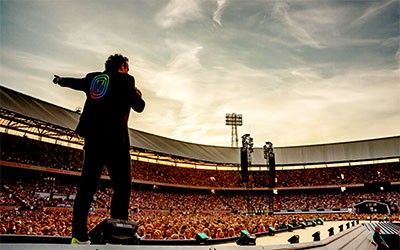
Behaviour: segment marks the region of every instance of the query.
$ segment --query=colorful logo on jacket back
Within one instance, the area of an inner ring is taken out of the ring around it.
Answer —
[[[106,93],[108,89],[109,81],[109,76],[106,74],[102,74],[93,78],[90,88],[90,96],[94,99],[99,99],[103,97]]]

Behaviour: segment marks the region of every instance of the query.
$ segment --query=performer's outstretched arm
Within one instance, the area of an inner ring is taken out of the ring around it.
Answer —
[[[87,78],[75,78],[65,77],[61,77],[57,75],[54,75],[53,83],[58,84],[63,87],[68,87],[76,90],[80,90],[83,91],[85,86],[84,83],[86,79]]]

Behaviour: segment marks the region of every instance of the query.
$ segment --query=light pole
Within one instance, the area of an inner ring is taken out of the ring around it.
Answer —
[[[242,126],[243,122],[242,118],[242,114],[228,113],[226,115],[226,125],[231,126],[232,126],[231,147],[238,147],[238,139],[237,130],[237,126]]]

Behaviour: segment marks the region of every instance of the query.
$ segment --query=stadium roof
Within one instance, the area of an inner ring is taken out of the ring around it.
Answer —
[[[400,136],[394,136],[385,138],[348,142],[304,146],[282,147],[275,147],[274,150],[277,165],[299,165],[342,162],[396,158],[400,158]],[[215,163],[234,164],[240,164],[240,148],[224,147],[198,144],[180,141],[156,135],[133,129],[129,129],[131,146],[134,148],[196,160]],[[69,130],[74,130],[79,120],[80,114],[75,112],[15,91],[0,85],[0,97],[1,109],[13,112],[27,117],[45,122]],[[252,165],[265,165],[264,153],[262,148],[255,148],[252,157]]]

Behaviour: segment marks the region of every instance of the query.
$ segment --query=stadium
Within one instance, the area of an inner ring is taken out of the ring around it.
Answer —
[[[375,249],[371,231],[374,225],[382,225],[384,239],[394,247],[398,247],[399,216],[400,136],[338,143],[274,148],[276,163],[274,173],[266,160],[264,148],[254,148],[247,175],[248,181],[243,181],[243,175],[240,148],[214,146],[190,143],[130,129],[132,173],[132,186],[130,208],[130,221],[137,221],[137,232],[130,243],[142,248],[159,249],[171,245],[182,248],[212,246],[218,249],[238,244],[254,244],[268,246],[272,249],[286,249],[294,246],[298,249]],[[83,140],[73,133],[81,113],[57,106],[1,86],[1,222],[0,226],[1,242],[9,247],[24,243],[31,249],[61,246],[70,243],[71,233],[72,204],[77,190],[82,163]],[[100,185],[91,208],[88,227],[94,232],[103,220],[110,217],[109,210],[112,192],[109,175],[104,168]],[[314,237],[316,232],[322,237],[320,241]],[[273,240],[280,235],[285,238],[278,241]],[[308,229],[307,236],[302,236],[301,232]],[[103,239],[103,244],[113,242]]]
[[[104,0],[90,1],[4,0],[0,5],[0,250],[116,249],[193,249],[216,250],[241,249],[310,249],[314,250],[363,249],[399,249],[400,225],[400,80],[400,0],[380,0],[261,0],[243,1],[221,0]]]

